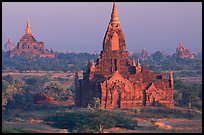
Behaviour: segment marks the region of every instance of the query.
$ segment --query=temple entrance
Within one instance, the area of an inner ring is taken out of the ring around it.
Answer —
[[[155,99],[156,98],[152,97],[152,103],[151,101],[152,105],[153,106],[157,105],[155,104],[156,102],[155,103]]]
[[[158,106],[158,102],[159,104],[158,99],[155,93],[153,93],[150,97],[150,105],[153,106]]]
[[[121,94],[122,93],[118,92],[118,98],[117,103],[119,109],[121,106]]]
[[[114,93],[112,99],[113,97],[113,101],[112,104],[113,108],[117,109],[120,108],[121,108],[121,92],[120,92],[116,90]]]

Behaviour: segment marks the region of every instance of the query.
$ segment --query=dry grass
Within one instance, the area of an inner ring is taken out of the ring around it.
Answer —
[[[139,115],[127,110],[114,110],[111,112],[116,113],[121,113],[125,115],[127,115],[134,120],[134,119],[138,121],[138,126],[137,128],[136,126],[134,130],[129,130],[122,128],[118,128],[104,129],[105,134],[106,133],[156,133],[171,132],[175,133],[176,132],[180,133],[183,132],[188,133],[197,132],[201,133],[202,131],[202,118],[198,119],[192,119],[164,117],[157,117],[151,118],[145,117],[146,113],[144,112],[141,116],[139,113]],[[23,112],[24,111],[20,112],[17,113],[21,116],[14,121],[8,122],[2,122],[2,125],[8,127],[22,127],[22,128],[31,130],[36,132],[49,133],[68,133],[67,129],[60,129],[51,127],[45,123],[42,119],[48,116],[54,115],[57,113],[72,112],[76,111],[64,107],[60,108],[51,110],[48,109]],[[81,109],[81,111],[85,111],[87,109]],[[160,114],[156,114],[154,115],[158,115]]]

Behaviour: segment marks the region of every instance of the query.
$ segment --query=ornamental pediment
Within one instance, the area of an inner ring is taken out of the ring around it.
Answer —
[[[146,90],[147,93],[153,93],[154,92],[159,93],[159,92],[155,86],[154,83],[151,83],[150,85]]]
[[[126,79],[123,78],[121,74],[117,71],[110,77],[111,78],[107,81],[112,82],[116,82],[120,81],[121,82],[125,82]]]

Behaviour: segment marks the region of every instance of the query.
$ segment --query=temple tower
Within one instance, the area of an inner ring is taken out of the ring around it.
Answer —
[[[139,59],[137,61],[136,72],[139,73],[141,72],[141,65]]]
[[[111,19],[109,23],[108,28],[105,35],[103,43],[103,51],[126,51],[126,47],[125,38],[121,28],[118,16],[118,10],[117,12],[116,2],[114,2],[111,16]]]

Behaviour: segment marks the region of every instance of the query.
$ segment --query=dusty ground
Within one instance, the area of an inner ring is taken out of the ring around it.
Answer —
[[[164,123],[164,125],[169,125],[173,127],[172,129],[168,130],[162,127],[158,127],[154,125],[148,120],[146,120],[138,118],[138,126],[140,126],[135,129],[137,130],[130,130],[118,128],[105,129],[104,132],[109,133],[152,133],[174,132],[197,133],[201,133],[202,131],[202,120],[195,120],[177,119],[153,119],[155,120]],[[9,122],[2,122],[3,126],[13,127],[17,127],[37,132],[46,133],[68,133],[68,130],[66,129],[59,129],[51,127],[45,123],[41,120],[27,120],[29,121]]]
[[[194,119],[174,118],[148,118],[136,117],[138,118],[133,118],[138,121],[138,127],[135,127],[135,130],[130,130],[118,128],[104,129],[105,134],[106,133],[163,133],[167,133],[171,132],[176,133],[176,132],[180,133],[184,132],[185,133],[202,133],[202,118],[198,119]],[[68,133],[68,129],[60,129],[54,128],[46,124],[42,119],[47,116],[57,114],[55,113],[62,112],[69,112],[74,110],[68,109],[64,109],[60,108],[62,109],[50,110],[40,110],[24,112],[17,110],[19,111],[15,112],[20,114],[20,117],[18,117],[11,121],[6,121],[8,120],[3,119],[2,126],[11,127],[17,127],[37,132],[46,133]]]

